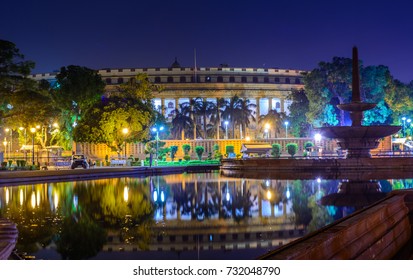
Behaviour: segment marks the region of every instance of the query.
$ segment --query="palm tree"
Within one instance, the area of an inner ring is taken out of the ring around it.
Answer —
[[[251,119],[255,122],[254,112],[255,113],[256,104],[250,103],[250,99],[240,99],[239,106],[236,116],[236,123],[239,124],[241,129],[245,132],[250,123],[250,119]]]
[[[254,109],[257,105],[250,103],[249,99],[240,98],[236,95],[229,100],[224,101],[224,109],[222,113],[222,118],[231,122],[232,128],[232,137],[236,136],[235,135],[235,126],[240,125],[243,130],[250,124],[250,118],[255,119],[253,115],[254,113]]]
[[[263,131],[263,127],[267,124],[269,125],[274,132],[274,137],[278,137],[278,133],[279,135],[283,126],[283,120],[287,118],[286,117],[285,113],[280,113],[275,110],[275,109],[271,109],[266,115],[261,115],[259,118],[259,123],[261,126],[261,131]]]
[[[224,103],[224,110],[223,110],[221,115],[222,119],[229,121],[232,127],[232,137],[234,137],[235,128],[237,116],[238,113],[239,115],[239,109],[241,105],[241,99],[236,95],[229,100],[225,100]]]
[[[180,134],[183,141],[185,138],[185,133],[186,131],[187,135],[192,131],[193,127],[194,124],[192,119],[190,116],[190,108],[187,104],[183,103],[184,104],[179,104],[179,109],[175,109],[173,112],[174,116],[175,116],[172,120],[172,126],[171,133],[175,139],[178,139]]]
[[[220,139],[220,130],[222,129],[221,124],[221,117],[225,103],[225,99],[223,98],[218,98],[216,104],[212,103],[211,110],[213,112],[211,115],[210,122],[208,125],[208,127],[210,131],[214,130],[216,132],[216,139]],[[212,132],[208,134],[214,136],[215,132]]]
[[[207,118],[208,118],[214,113],[215,109],[215,104],[212,102],[198,98],[194,105],[195,113],[195,115],[200,116],[203,118],[203,136],[205,140],[207,137]]]
[[[203,102],[202,98],[198,97],[188,100],[190,101],[182,103],[182,105],[188,108],[188,115],[191,119],[193,124],[192,129],[193,127],[193,138],[195,141],[197,134],[198,126],[199,126],[196,120],[197,116],[199,115],[198,111],[199,109],[197,108],[201,107],[200,103]]]

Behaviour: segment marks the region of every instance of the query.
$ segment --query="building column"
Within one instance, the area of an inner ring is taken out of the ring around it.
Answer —
[[[281,112],[285,112],[284,105],[285,99],[284,98],[280,98],[280,110]]]
[[[164,117],[165,117],[166,109],[165,102],[165,98],[161,98],[161,112]]]
[[[255,138],[257,138],[259,125],[260,108],[260,98],[256,98],[255,101],[256,99],[256,125],[255,134]]]

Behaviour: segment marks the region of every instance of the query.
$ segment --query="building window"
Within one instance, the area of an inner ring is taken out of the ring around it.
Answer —
[[[275,78],[274,81],[276,83],[280,83],[280,78]]]
[[[183,83],[187,82],[186,81],[186,77],[185,76],[181,76],[180,78],[180,82]]]
[[[109,73],[112,71],[110,69],[106,69],[106,72]]]
[[[169,109],[173,109],[174,107],[174,103],[172,102],[168,102],[167,108],[168,106]]]
[[[173,77],[169,76],[168,78],[167,76],[167,82],[169,83],[173,83]]]
[[[131,72],[135,72],[135,68],[131,68],[130,70]]]
[[[264,77],[264,83],[269,83],[269,78],[268,77]]]
[[[253,83],[258,83],[258,77],[253,77]]]
[[[295,81],[296,84],[300,84],[300,79],[298,78],[296,78]]]
[[[160,71],[160,68],[155,68],[155,71]]]
[[[223,81],[223,77],[222,76],[218,76],[217,78],[217,82],[222,83]]]
[[[112,83],[110,78],[107,78],[106,80],[106,84],[111,84]]]
[[[241,81],[242,83],[246,83],[247,82],[247,78],[245,77],[241,77]]]
[[[118,84],[122,84],[124,82],[123,78],[118,78]]]
[[[118,69],[118,72],[123,72],[123,69]]]
[[[288,78],[285,79],[285,84],[290,84],[290,79]]]
[[[159,77],[155,77],[155,83],[160,83],[161,82],[161,78]]]
[[[235,81],[235,77],[231,76],[230,78],[229,76],[229,82],[234,83]]]

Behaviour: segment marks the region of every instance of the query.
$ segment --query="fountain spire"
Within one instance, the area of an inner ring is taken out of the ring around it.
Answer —
[[[353,47],[352,58],[352,102],[361,102],[360,91],[360,76],[359,72],[358,55],[358,50],[356,46]]]

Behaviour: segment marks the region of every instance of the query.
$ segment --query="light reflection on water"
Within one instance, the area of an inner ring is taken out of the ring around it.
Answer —
[[[16,222],[19,230],[18,251],[43,259],[248,259],[255,259],[262,254],[341,218],[373,201],[367,198],[374,196],[378,199],[391,190],[412,187],[412,179],[356,182],[366,187],[366,192],[354,194],[349,183],[344,180],[301,180],[249,179],[225,177],[217,173],[168,175],[143,178],[117,178],[82,181],[38,184],[0,188],[0,216]],[[360,202],[354,204],[354,197]]]

